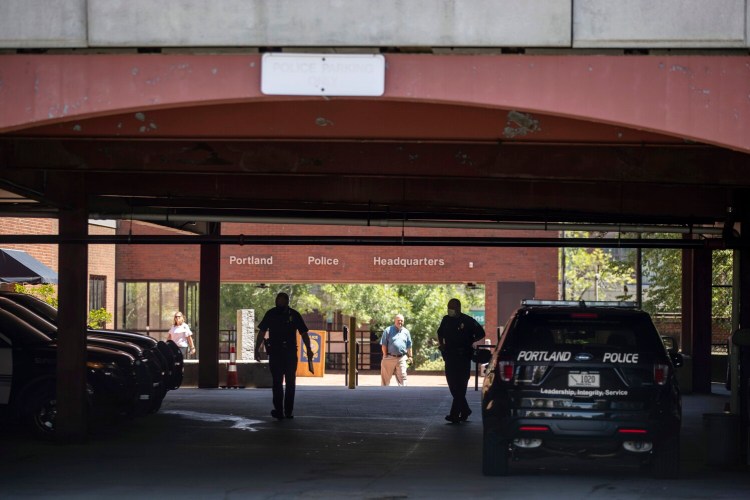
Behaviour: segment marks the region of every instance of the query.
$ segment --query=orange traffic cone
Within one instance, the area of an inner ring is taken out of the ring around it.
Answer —
[[[238,375],[236,361],[236,354],[235,347],[231,345],[230,350],[230,358],[228,366],[226,386],[223,387],[228,388],[244,388],[244,386],[240,386],[238,380]]]

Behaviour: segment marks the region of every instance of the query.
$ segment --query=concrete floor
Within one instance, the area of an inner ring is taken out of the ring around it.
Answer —
[[[680,480],[656,480],[643,475],[635,464],[606,459],[595,460],[549,459],[514,463],[510,478],[488,478],[481,475],[481,423],[478,407],[480,393],[469,391],[474,414],[468,424],[450,425],[443,420],[451,402],[443,377],[413,378],[411,387],[377,387],[377,376],[360,377],[361,386],[355,390],[344,388],[342,376],[302,380],[297,392],[296,419],[278,422],[270,417],[271,389],[223,390],[180,389],[169,393],[160,413],[136,420],[99,426],[87,443],[65,446],[33,441],[16,426],[5,426],[0,433],[0,498],[33,497],[101,498],[105,497],[192,498],[493,498],[509,496],[528,498],[748,498],[750,494],[750,469],[744,466],[707,467],[702,413],[722,411],[728,395],[717,385],[717,394],[684,396],[683,476]]]

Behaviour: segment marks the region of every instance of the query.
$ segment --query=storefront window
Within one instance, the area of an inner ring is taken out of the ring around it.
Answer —
[[[180,284],[173,282],[151,282],[149,285],[149,325],[151,330],[167,330],[172,326],[174,313],[180,309]]]
[[[145,330],[147,325],[147,318],[148,290],[146,282],[119,282],[117,285],[117,297],[118,303],[116,323],[117,328],[129,330]]]
[[[175,311],[182,310],[182,291],[185,283],[175,282],[158,282],[140,281],[136,282],[120,281],[117,285],[117,303],[116,328],[142,332],[152,334],[156,337],[162,337],[157,332],[167,332],[172,325]]]

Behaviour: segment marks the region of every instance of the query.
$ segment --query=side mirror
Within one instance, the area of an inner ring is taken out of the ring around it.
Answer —
[[[732,344],[742,347],[750,347],[750,329],[745,328],[735,331],[732,337]]]
[[[668,352],[672,353],[676,353],[678,349],[677,348],[677,343],[674,337],[668,336],[661,336],[664,345]]]
[[[474,361],[480,364],[486,364],[490,362],[492,357],[492,353],[489,349],[479,348],[475,349],[474,356],[475,357]]]

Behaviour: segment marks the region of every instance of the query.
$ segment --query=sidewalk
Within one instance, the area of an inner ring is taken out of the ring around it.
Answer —
[[[319,377],[297,376],[297,386],[345,386],[345,373],[332,373]],[[408,371],[407,380],[407,386],[412,387],[447,387],[445,376],[442,374],[415,374]],[[379,373],[374,372],[358,373],[357,384],[358,387],[368,387],[381,386],[381,377]],[[469,382],[470,390],[474,388],[474,377],[472,371],[472,377]],[[391,387],[397,387],[397,383],[394,375],[391,381]],[[482,378],[480,378],[479,383],[481,389]]]

